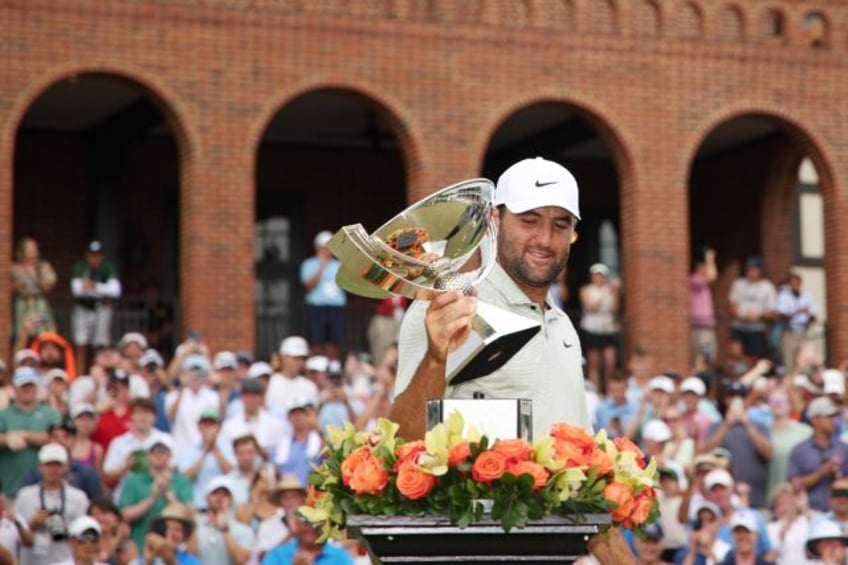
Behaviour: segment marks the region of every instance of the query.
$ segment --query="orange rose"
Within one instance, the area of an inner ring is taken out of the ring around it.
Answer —
[[[506,470],[507,459],[503,454],[492,451],[485,451],[477,456],[472,467],[472,476],[475,481],[488,484],[502,476]]]
[[[526,441],[519,439],[508,439],[497,441],[492,448],[492,451],[503,454],[509,461],[517,462],[518,461],[530,461],[532,454],[532,447]]]
[[[350,480],[358,466],[366,459],[371,456],[370,450],[366,447],[362,447],[353,451],[343,462],[341,466],[342,481],[345,486],[350,486]]]
[[[611,456],[601,449],[597,449],[591,454],[589,466],[597,470],[597,476],[600,477],[605,475],[614,469],[614,461]]]
[[[530,474],[534,479],[534,483],[533,490],[537,490],[543,488],[547,483],[549,476],[548,471],[541,465],[532,461],[519,461],[512,464],[508,469],[508,471],[517,477],[523,474]]]
[[[470,442],[464,441],[453,446],[449,449],[448,460],[448,465],[454,467],[459,465],[468,459],[471,455],[471,451]]]
[[[646,489],[636,497],[633,511],[631,515],[631,519],[635,525],[640,525],[646,522],[656,499],[654,490],[650,488]]]
[[[373,456],[368,451],[368,457],[360,461],[354,470],[350,478],[350,488],[357,494],[365,494],[376,495],[381,493],[389,482],[389,474],[384,467],[384,462],[382,458]]]
[[[436,477],[422,471],[421,468],[410,461],[404,461],[399,465],[396,484],[399,492],[404,496],[412,500],[416,500],[425,497],[437,483]]]
[[[637,458],[637,462],[640,468],[644,469],[646,465],[646,462],[644,454],[636,444],[626,437],[616,437],[613,441],[619,452],[631,452],[636,454]]]
[[[635,507],[635,502],[632,489],[623,483],[611,482],[604,489],[604,496],[606,500],[617,506],[611,510],[611,516],[614,521],[622,524],[629,521],[631,515]]]
[[[395,454],[398,460],[398,464],[404,461],[414,461],[418,455],[420,453],[426,450],[425,444],[423,440],[418,440],[397,446],[395,450]]]
[[[556,439],[554,449],[558,460],[562,460],[567,467],[586,467],[590,465],[593,454],[599,449],[594,438],[587,433],[583,428],[563,423],[553,424],[551,435]]]

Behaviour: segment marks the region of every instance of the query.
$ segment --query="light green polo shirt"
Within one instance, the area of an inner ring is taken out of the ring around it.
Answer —
[[[571,320],[548,296],[544,312],[526,296],[499,264],[495,264],[487,278],[479,286],[477,299],[542,323],[542,328],[519,352],[502,367],[490,375],[448,387],[445,394],[447,398],[471,399],[475,392],[482,392],[486,398],[503,399],[531,399],[533,412],[533,438],[538,439],[548,435],[552,424],[562,422],[579,425],[592,433],[592,426],[587,407],[582,368],[582,354],[579,339]],[[395,392],[396,396],[406,389],[426,352],[428,343],[424,320],[429,301],[416,301],[409,308],[403,320],[399,337],[399,358]]]
[[[49,406],[39,403],[30,411],[22,411],[15,403],[0,411],[0,433],[5,434],[9,432],[22,430],[40,432],[46,432],[50,425],[59,421],[60,417],[59,413]],[[37,455],[40,447],[29,444],[25,449],[18,451],[9,450],[5,445],[0,447],[0,468],[2,472],[3,491],[7,497],[14,499],[25,475],[37,465]]]

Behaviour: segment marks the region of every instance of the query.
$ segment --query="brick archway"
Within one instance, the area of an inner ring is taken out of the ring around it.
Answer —
[[[195,133],[189,126],[188,111],[186,106],[177,94],[159,78],[143,70],[108,64],[71,64],[55,67],[40,75],[21,90],[12,102],[8,116],[0,133],[0,154],[10,163],[14,163],[18,149],[17,136],[25,117],[35,102],[54,86],[65,80],[90,77],[104,77],[129,84],[153,104],[164,120],[174,137],[179,165],[179,186],[186,187],[191,184],[191,165],[198,145]],[[15,175],[14,168],[10,166],[0,178],[0,239],[5,241],[7,251],[11,250],[14,227],[14,209]],[[0,343],[9,343],[9,330],[12,314],[5,302],[0,307]],[[11,262],[11,253],[0,253],[0,269],[7,272]],[[11,292],[8,277],[0,279],[0,291],[7,295]]]
[[[824,273],[827,289],[840,288],[846,277],[847,262],[835,252],[836,242],[848,236],[839,219],[838,206],[838,182],[827,142],[800,119],[780,110],[749,103],[717,112],[693,129],[681,145],[683,158],[678,162],[685,168],[685,185],[690,209],[692,205],[692,187],[695,163],[702,148],[713,133],[736,120],[753,118],[773,126],[782,136],[772,141],[763,141],[769,146],[761,148],[764,161],[754,167],[762,181],[751,186],[760,188],[761,192],[743,192],[747,198],[754,194],[760,203],[751,219],[754,224],[752,237],[747,237],[735,247],[739,254],[757,253],[764,257],[766,265],[766,276],[775,283],[779,282],[793,265],[793,192],[798,182],[798,166],[804,157],[810,157],[819,178],[819,187],[824,203],[825,244]],[[719,322],[720,344],[727,341],[729,319],[726,312],[726,298],[730,283],[738,274],[743,257],[719,258],[719,278],[713,293],[716,312]],[[828,351],[844,351],[844,343],[848,336],[844,336],[845,312],[841,306],[828,301],[827,331]],[[690,223],[687,233],[695,233]],[[692,218],[691,211],[687,216],[687,223]],[[769,222],[761,222],[760,218],[767,218]],[[731,225],[736,220],[728,219]]]

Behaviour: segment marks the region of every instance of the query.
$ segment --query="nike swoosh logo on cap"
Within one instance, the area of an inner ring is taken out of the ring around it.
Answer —
[[[546,186],[559,183],[557,182],[559,181],[543,182],[542,182],[538,180],[535,182],[535,186],[540,188]]]

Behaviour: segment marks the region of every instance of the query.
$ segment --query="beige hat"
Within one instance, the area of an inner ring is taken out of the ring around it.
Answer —
[[[183,526],[186,539],[190,537],[195,525],[191,511],[183,504],[179,502],[171,502],[163,509],[159,516],[155,517],[152,524],[152,528],[164,531],[164,522],[168,520],[175,520],[181,522]]]
[[[293,474],[284,474],[271,491],[268,496],[270,503],[277,505],[283,493],[289,491],[295,491],[305,493],[306,489],[297,476]]]

